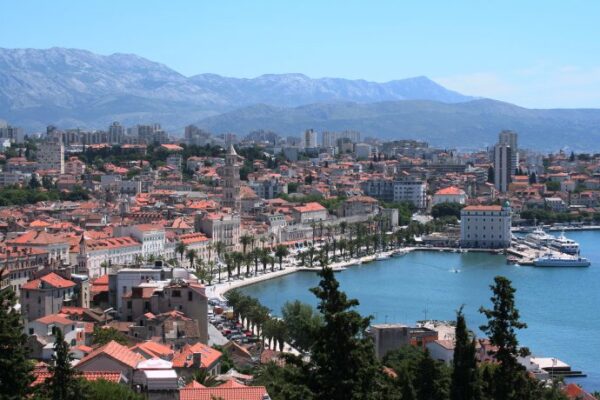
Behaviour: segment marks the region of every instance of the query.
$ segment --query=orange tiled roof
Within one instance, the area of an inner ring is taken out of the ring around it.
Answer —
[[[463,190],[453,186],[450,186],[436,191],[435,195],[464,195],[465,193]]]
[[[462,209],[465,211],[501,211],[502,207],[501,206],[493,205],[485,206],[487,205],[471,205],[473,206],[468,206]]]
[[[263,400],[266,396],[268,394],[264,386],[246,386],[238,383],[239,386],[231,387],[226,383],[216,387],[201,388],[193,387],[185,387],[180,390],[180,400],[211,400],[216,398],[224,400]]]
[[[325,210],[325,207],[324,207],[320,204],[316,202],[309,202],[311,203],[307,203],[304,205],[294,207],[294,211],[295,210],[302,213],[306,212],[310,212],[321,211]]]
[[[66,317],[66,314],[49,314],[34,321],[47,325],[54,324],[69,325],[74,323],[75,322],[71,320]]]
[[[171,356],[175,352],[171,348],[162,344],[156,342],[150,341],[139,343],[129,349],[133,351],[138,349],[150,355],[162,358]]]
[[[180,352],[176,353],[173,359],[173,368],[186,368],[191,366],[192,361],[190,356],[194,353],[201,353],[201,364],[202,368],[208,368],[221,358],[222,354],[221,352],[206,345],[201,343],[197,343],[191,346],[185,345]]]
[[[145,360],[144,357],[132,351],[128,348],[114,341],[110,341],[109,343],[93,351],[93,352],[81,359],[77,366],[77,368],[89,362],[99,355],[105,355],[114,359],[114,360],[131,368],[135,368],[139,362]]]
[[[21,289],[38,289],[41,283],[43,282],[51,287],[56,288],[69,288],[75,286],[75,283],[69,280],[65,279],[53,272],[52,272],[40,278],[32,280],[23,285]]]

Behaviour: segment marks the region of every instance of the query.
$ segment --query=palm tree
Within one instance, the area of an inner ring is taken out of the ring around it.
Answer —
[[[253,261],[253,257],[251,253],[244,255],[244,260],[246,267],[246,276],[249,276],[250,274],[250,269]]]
[[[150,254],[146,257],[146,261],[151,264],[156,260],[156,258],[154,254]]]
[[[239,252],[233,252],[232,255],[237,271],[237,275],[238,279],[240,276],[240,272],[241,264],[243,263],[244,257],[243,253]]]
[[[187,249],[187,246],[181,241],[179,241],[176,246],[174,251],[180,255],[181,265],[183,268],[183,261],[184,255]]]
[[[348,225],[349,224],[345,221],[341,221],[339,225],[342,237],[344,235],[345,235]]]
[[[218,241],[213,244],[213,247],[216,252],[219,259],[221,259],[222,255],[226,248],[225,244],[221,241]]]
[[[134,262],[137,267],[140,267],[144,260],[142,255],[140,254],[136,254],[134,258]]]
[[[261,236],[259,240],[260,240],[261,244],[261,246],[264,250],[265,244],[267,242],[267,238],[265,236]]]
[[[254,273],[255,277],[258,273],[258,264],[260,260],[261,250],[260,248],[255,248],[251,251],[251,255],[253,259],[255,268]]]
[[[279,260],[280,270],[282,270],[283,269],[282,264],[284,256],[285,258],[289,253],[289,251],[287,247],[283,245],[278,245],[276,248],[275,255],[278,259]]]
[[[253,239],[254,238],[250,235],[246,233],[247,234],[243,234],[240,238],[240,241],[242,245],[243,250],[243,254],[245,255],[247,250],[247,246],[252,243]]]
[[[224,259],[224,261],[226,265],[228,276],[228,281],[230,281],[232,273],[232,266],[234,263],[234,261],[231,253],[226,253]]]
[[[190,269],[193,269],[194,267],[194,262],[197,256],[197,251],[193,249],[187,251],[186,256],[190,263]]]
[[[262,248],[259,252],[260,253],[259,255],[260,261],[263,267],[263,275],[266,271],[267,265],[269,262],[269,253],[266,249]]]
[[[271,267],[270,268],[271,272],[275,271],[274,270],[275,263],[276,261],[275,257],[273,257],[270,253],[268,256],[269,263]]]

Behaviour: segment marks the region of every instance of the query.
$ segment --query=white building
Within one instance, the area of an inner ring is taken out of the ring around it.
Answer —
[[[511,210],[510,205],[507,201],[503,206],[468,206],[462,209],[461,214],[461,246],[472,248],[505,248],[510,246],[511,238]]]
[[[145,259],[149,256],[159,257],[159,256],[164,255],[165,245],[165,232],[164,227],[160,225],[144,224],[138,224],[140,225],[122,226],[118,226],[114,228],[114,235],[117,237],[131,236],[141,243],[141,254]]]
[[[372,153],[372,146],[366,143],[357,143],[354,148],[355,154],[357,159],[366,159],[370,158]]]
[[[46,141],[39,144],[37,155],[37,160],[39,169],[46,170],[56,170],[61,174],[65,174],[64,146],[62,142],[58,141]]]
[[[444,203],[451,203],[466,204],[467,198],[465,191],[456,187],[451,186],[438,190],[434,195],[432,201],[433,205]]]
[[[427,206],[427,195],[426,191],[427,187],[426,182],[416,179],[406,179],[393,182],[393,202],[400,202],[404,201],[412,203],[417,209],[425,209]]]
[[[84,236],[80,243],[80,253],[78,257],[78,264],[79,272],[87,273],[91,279],[98,277],[107,273],[110,265],[127,265],[136,263],[136,256],[141,256],[142,252],[142,244],[131,237],[127,236],[102,239],[86,240]]]

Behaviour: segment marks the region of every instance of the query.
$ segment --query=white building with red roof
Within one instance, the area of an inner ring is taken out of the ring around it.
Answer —
[[[89,278],[96,278],[107,273],[110,265],[126,265],[133,264],[136,260],[136,256],[142,255],[142,243],[129,236],[95,239],[88,240],[83,234],[79,247],[80,252],[77,258],[79,272],[88,274]]]
[[[499,248],[506,248],[510,246],[511,240],[511,219],[512,213],[509,202],[505,202],[504,206],[496,205],[479,205],[467,206],[461,210],[461,246],[471,248],[486,248],[490,249]]]
[[[433,196],[432,205],[435,205],[443,203],[451,203],[466,204],[468,198],[465,191],[461,189],[454,186],[448,186],[450,187],[443,188],[435,192]]]
[[[75,291],[76,284],[72,281],[64,278],[53,272],[51,272],[46,275],[28,282],[21,287],[21,294],[20,298],[21,312],[27,320],[35,320],[44,316],[58,313],[64,305],[71,305]]]
[[[316,202],[310,202],[308,203],[299,205],[292,208],[292,215],[294,219],[297,223],[308,223],[321,221],[327,219],[328,214],[327,209],[320,204]]]

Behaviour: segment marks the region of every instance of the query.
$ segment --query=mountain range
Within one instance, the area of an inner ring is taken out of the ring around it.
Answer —
[[[0,117],[29,131],[42,131],[48,123],[64,128],[77,127],[103,129],[114,120],[126,125],[141,123],[160,122],[168,129],[181,131],[182,126],[193,123],[217,133],[233,131],[241,135],[255,129],[270,129],[282,134],[297,134],[307,128],[336,130],[341,129],[359,129],[363,134],[384,138],[418,138],[446,146],[481,146],[494,142],[499,130],[508,128],[520,132],[522,144],[543,149],[567,146],[586,149],[600,142],[600,110],[532,110],[492,100],[471,97],[447,89],[424,76],[381,83],[335,78],[313,79],[301,74],[272,74],[250,79],[224,77],[216,74],[203,74],[187,77],[164,65],[132,54],[99,55],[85,50],[59,48],[43,49],[0,49]]]

